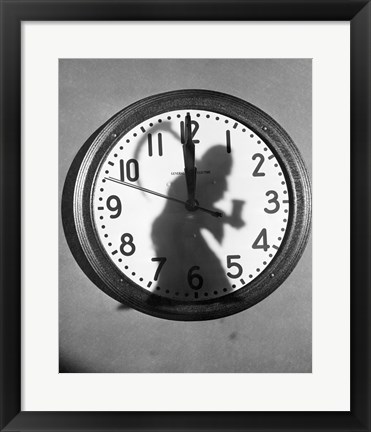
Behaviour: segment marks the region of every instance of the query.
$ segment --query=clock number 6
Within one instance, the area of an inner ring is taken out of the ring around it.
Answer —
[[[125,233],[121,236],[121,240],[120,251],[121,253],[126,256],[130,256],[134,254],[136,249],[136,248],[133,242],[133,236],[129,233]],[[127,249],[130,248],[130,250]]]
[[[198,266],[194,266],[189,269],[187,278],[189,286],[193,289],[196,290],[197,290],[201,289],[203,285],[203,279],[200,274],[194,273],[195,270],[199,270],[201,268]]]
[[[271,194],[274,197],[270,199],[269,198],[268,203],[274,203],[275,205],[276,206],[272,209],[264,208],[264,211],[269,214],[273,214],[277,212],[279,210],[280,206],[278,199],[278,193],[275,191],[271,190],[265,193],[268,198]]]
[[[231,268],[234,267],[237,269],[237,273],[233,274],[229,272],[227,272],[227,276],[230,278],[234,278],[232,279],[238,278],[242,275],[243,271],[243,270],[242,266],[238,263],[236,262],[232,262],[232,260],[236,260],[241,258],[241,256],[239,255],[228,255],[227,258],[227,268]]]

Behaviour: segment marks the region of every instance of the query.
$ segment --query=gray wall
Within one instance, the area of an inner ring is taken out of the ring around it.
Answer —
[[[311,244],[309,243],[297,267],[281,287],[262,302],[247,310],[234,316],[207,322],[174,322],[151,317],[122,306],[95,287],[76,264],[68,248],[60,220],[59,255],[59,318],[60,372],[312,372],[312,329]],[[60,60],[59,79],[60,90],[59,133],[59,197],[69,167],[77,151],[91,134],[112,115],[134,101],[153,94],[178,89],[197,88],[221,91],[244,99],[264,110],[282,125],[294,140],[311,172],[311,60],[284,59],[270,60],[261,59],[241,60],[237,59],[177,60],[158,59],[100,60],[66,60]]]

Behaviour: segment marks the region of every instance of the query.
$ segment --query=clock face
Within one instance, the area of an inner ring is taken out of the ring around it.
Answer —
[[[278,288],[294,268],[305,248],[310,229],[311,207],[310,184],[303,160],[291,138],[270,116],[247,102],[229,95],[205,90],[181,90],[152,96],[139,101],[120,111],[97,130],[87,141],[76,156],[67,175],[62,196],[62,219],[67,241],[77,262],[88,277],[101,289],[113,298],[142,312],[159,317],[177,320],[205,320],[230,315],[253,306]]]
[[[92,209],[94,224],[100,244],[106,255],[123,275],[134,284],[160,297],[195,302],[223,297],[246,286],[265,270],[278,252],[285,236],[290,213],[290,200],[284,170],[268,143],[244,124],[218,112],[205,110],[184,109],[161,113],[141,122],[116,140],[105,156],[97,172],[93,188]],[[196,181],[195,198],[200,206],[222,216],[187,206],[187,186],[184,165],[185,127],[187,113],[190,119],[191,137],[195,151]]]

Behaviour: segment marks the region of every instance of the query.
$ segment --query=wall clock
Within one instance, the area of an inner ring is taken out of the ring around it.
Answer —
[[[311,209],[311,194],[309,178],[302,158],[292,140],[279,124],[264,112],[247,102],[229,95],[207,90],[179,90],[152,96],[134,103],[116,114],[96,131],[83,146],[73,161],[65,181],[62,200],[62,217],[65,234],[70,248],[80,267],[97,286],[116,300],[150,315],[175,320],[202,320],[218,318],[236,313],[255,305],[276,290],[293,270],[304,250],[310,229]]]

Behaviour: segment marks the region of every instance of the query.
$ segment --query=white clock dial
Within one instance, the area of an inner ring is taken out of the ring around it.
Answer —
[[[165,112],[142,122],[119,138],[105,155],[96,174],[93,186],[92,214],[97,237],[108,258],[127,279],[136,285],[160,297],[190,302],[219,298],[241,289],[258,277],[275,257],[284,240],[290,213],[290,196],[284,169],[268,144],[245,125],[217,112],[190,109]],[[187,199],[183,151],[186,113],[190,115],[197,171],[195,197],[201,209],[189,209],[184,203]]]

